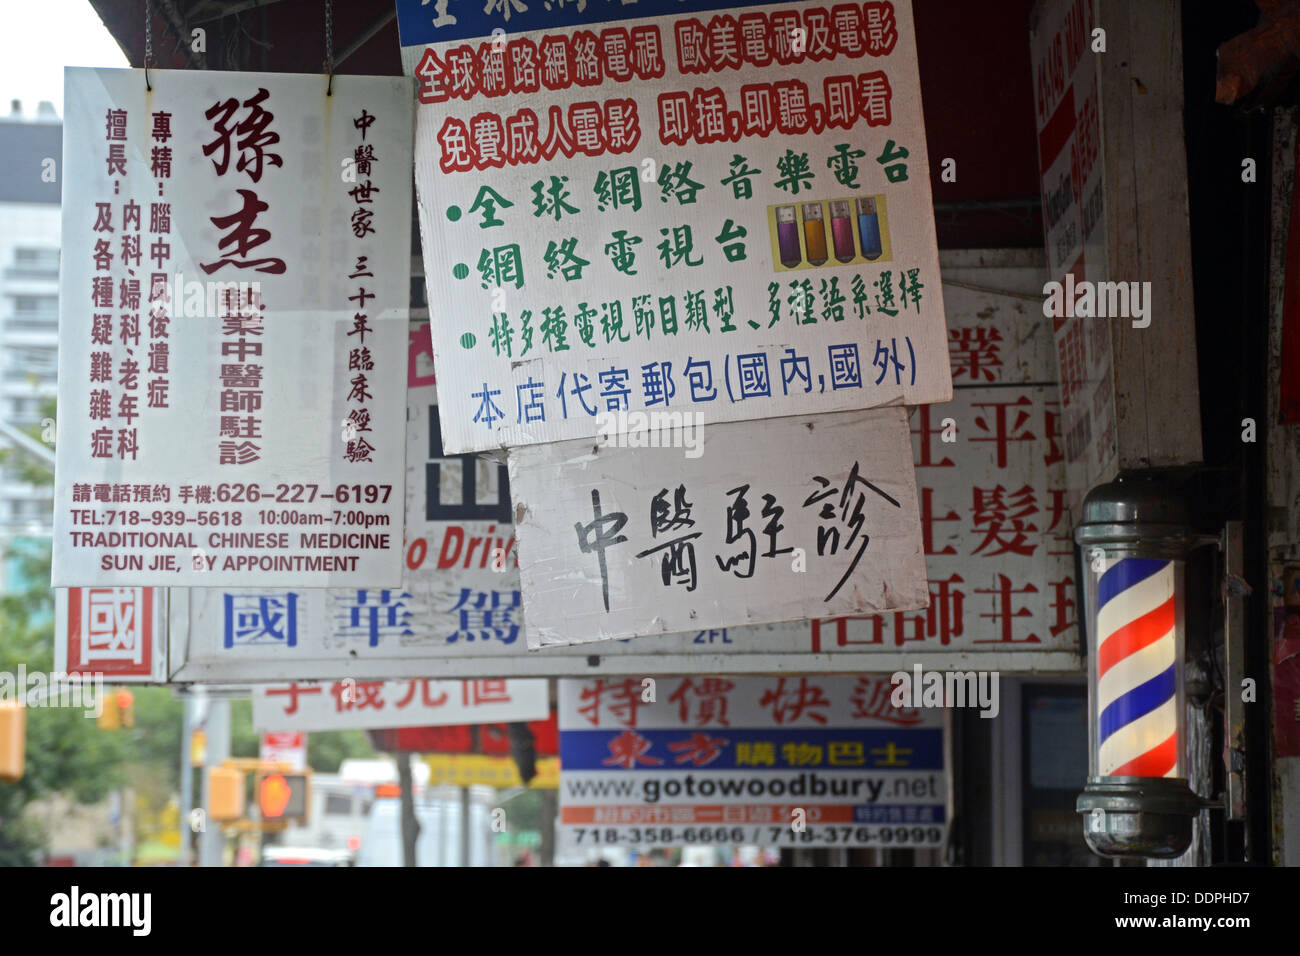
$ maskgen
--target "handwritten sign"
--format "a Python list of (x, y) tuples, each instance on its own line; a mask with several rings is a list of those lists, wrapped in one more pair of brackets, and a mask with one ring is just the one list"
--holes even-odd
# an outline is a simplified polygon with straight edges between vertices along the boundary
[(673, 447), (650, 448), (638, 456), (604, 454), (609, 439), (524, 447), (513, 451), (509, 461), (520, 550), (526, 558), (521, 568), (529, 647), (578, 643), (685, 630), (926, 607), (928, 595), (905, 410), (896, 408), (816, 417), (776, 419), (761, 425), (734, 423), (708, 427), (698, 458)]

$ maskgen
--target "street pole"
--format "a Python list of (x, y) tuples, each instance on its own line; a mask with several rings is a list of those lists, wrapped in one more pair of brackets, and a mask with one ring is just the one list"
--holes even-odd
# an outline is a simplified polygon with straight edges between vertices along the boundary
[(410, 753), (399, 749), (396, 754), (400, 794), (400, 830), (402, 850), (402, 866), (407, 867), (417, 867), (417, 842), (419, 827), (414, 808), (413, 779), (410, 763)]
[(546, 867), (554, 866), (555, 848), (555, 835), (558, 800), (558, 791), (544, 788), (541, 792), (541, 828), (540, 865)]
[(191, 844), (192, 832), (191, 813), (193, 806), (193, 771), (191, 763), (191, 753), (193, 725), (192, 701), (188, 695), (182, 698), (183, 708), (183, 726), (180, 751), (181, 802), (179, 823), (180, 835), (179, 862), (182, 866), (190, 866), (192, 852)]
[(461, 787), (461, 817), (460, 840), (460, 866), (467, 867), (471, 865), (471, 804), (469, 787)]
[(132, 842), (131, 835), (133, 823), (131, 813), (134, 794), (130, 788), (124, 787), (119, 790), (119, 833), (120, 853), (123, 866), (131, 866), (133, 859)]
[(223, 863), (225, 838), (220, 826), (210, 819), (210, 769), (221, 765), (230, 755), (231, 733), (231, 705), (229, 699), (212, 699), (208, 705), (208, 711), (203, 786), (203, 804), (205, 815), (205, 828), (200, 837), (200, 865), (206, 867), (220, 867)]

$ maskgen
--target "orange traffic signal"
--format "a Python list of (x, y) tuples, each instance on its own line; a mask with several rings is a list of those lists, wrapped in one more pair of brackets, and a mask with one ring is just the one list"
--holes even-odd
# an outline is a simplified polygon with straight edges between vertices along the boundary
[(209, 800), (208, 815), (210, 819), (217, 821), (237, 820), (243, 816), (245, 808), (245, 775), (241, 770), (225, 767), (214, 767), (209, 770)]
[(101, 712), (97, 719), (97, 725), (100, 729), (109, 730), (115, 730), (121, 727), (121, 717), (116, 694), (100, 693)]
[(16, 781), (23, 776), (25, 765), (25, 708), (21, 701), (0, 700), (0, 781)]
[(257, 782), (257, 800), (261, 818), (266, 820), (306, 822), (308, 817), (310, 790), (310, 774), (306, 772), (287, 773), (277, 772), (266, 772), (259, 775)]
[(130, 728), (134, 727), (133, 695), (128, 689), (120, 689), (114, 696), (121, 727)]

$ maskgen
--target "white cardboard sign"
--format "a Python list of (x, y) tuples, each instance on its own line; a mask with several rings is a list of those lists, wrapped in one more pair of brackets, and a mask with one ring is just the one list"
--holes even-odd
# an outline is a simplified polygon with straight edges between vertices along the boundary
[(815, 417), (715, 425), (704, 428), (696, 457), (681, 447), (681, 430), (667, 435), (669, 446), (628, 454), (602, 438), (514, 449), (509, 461), (530, 647), (591, 642), (683, 630), (923, 608), (928, 598), (906, 414), (900, 407)]

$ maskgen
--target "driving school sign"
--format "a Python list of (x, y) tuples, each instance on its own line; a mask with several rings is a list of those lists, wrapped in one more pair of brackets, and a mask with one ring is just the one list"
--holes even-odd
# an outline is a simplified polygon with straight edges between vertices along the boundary
[(223, 586), (256, 577), (265, 585), (395, 586), (400, 575), (404, 390), (401, 381), (378, 370), (405, 367), (409, 249), (410, 83), (400, 78), (339, 77), (327, 97), (322, 76), (161, 70), (139, 71), (70, 69), (67, 74), (59, 351), (59, 402), (53, 560), (53, 585)]
[(418, 80), (416, 175), (426, 273), (440, 310), (433, 323), (446, 447), (451, 453), (593, 436), (605, 414), (647, 410), (702, 412), (714, 423), (948, 400), (951, 392), (911, 7), (907, 0), (845, 4), (815, 2), (739, 5), (712, 0), (440, 2), (397, 1), (404, 65)]

